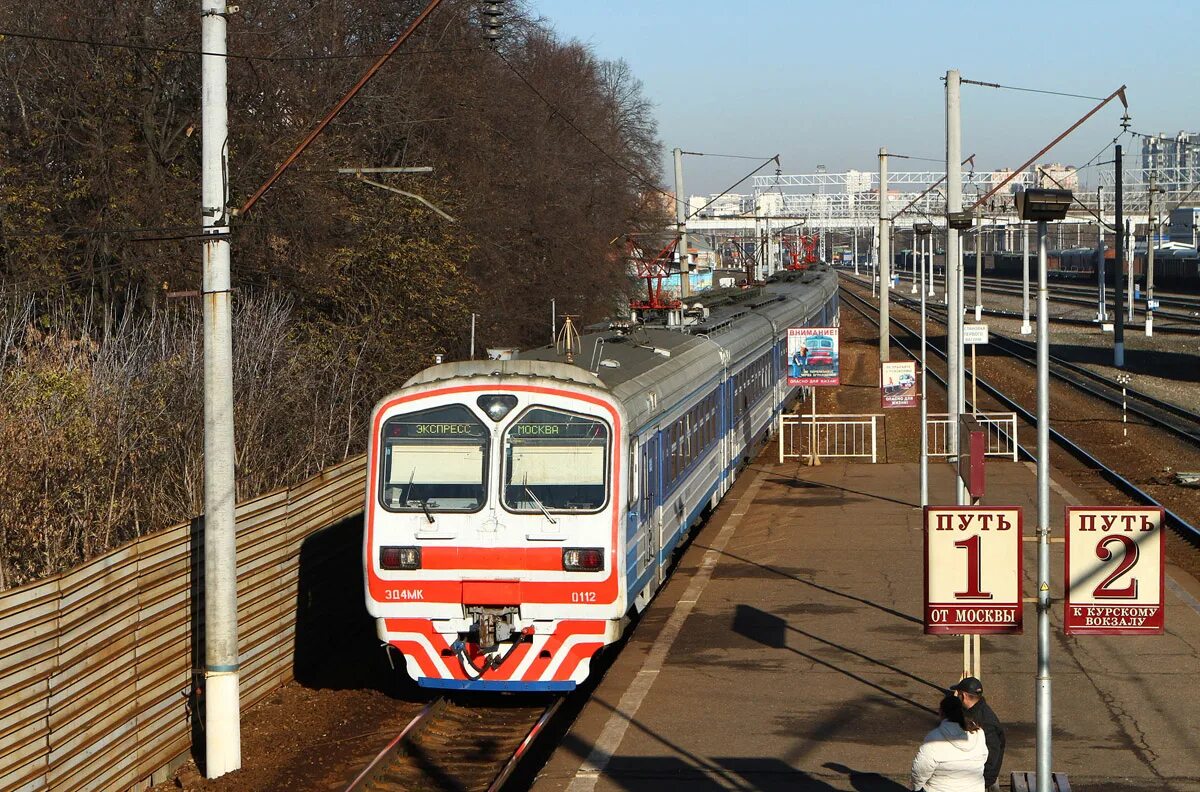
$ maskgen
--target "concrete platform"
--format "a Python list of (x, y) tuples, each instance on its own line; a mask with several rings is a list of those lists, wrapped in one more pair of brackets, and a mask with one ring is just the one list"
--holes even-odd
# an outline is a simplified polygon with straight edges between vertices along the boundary
[[(895, 792), (908, 788), (908, 770), (922, 736), (935, 725), (940, 691), (960, 678), (963, 639), (922, 634), (922, 537), (916, 465), (826, 464), (816, 468), (758, 463), (742, 479), (681, 560), (675, 575), (649, 609), (605, 679), (535, 783), (536, 792), (642, 790), (845, 790)], [(1053, 769), (1068, 773), (1074, 792), (1141, 790), (1200, 792), (1200, 583), (1168, 565), (1167, 634), (1160, 637), (1066, 637), (1057, 607), (1052, 627)], [(1034, 770), (1036, 609), (1026, 606), (1024, 635), (984, 637), (982, 664), (986, 696), (1007, 729), (1008, 744), (1000, 785), (1007, 790), (1009, 770)], [(1036, 479), (1032, 467), (1022, 463), (989, 463), (986, 504), (1021, 505), (1029, 532), (1036, 523)], [(952, 502), (952, 479), (947, 465), (931, 469), (931, 499), (935, 504)], [(1056, 482), (1051, 520), (1059, 536), (1064, 504), (1092, 503)], [(1035, 543), (1025, 543), (1026, 596), (1034, 595)], [(1054, 545), (1051, 571), (1061, 597), (1062, 545)]]

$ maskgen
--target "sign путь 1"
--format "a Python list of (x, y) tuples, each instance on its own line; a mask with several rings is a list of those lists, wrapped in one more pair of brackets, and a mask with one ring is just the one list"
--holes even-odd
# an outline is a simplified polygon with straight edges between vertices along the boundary
[(1162, 634), (1164, 630), (1164, 537), (1162, 526), (1164, 512), (1162, 508), (1096, 507), (1068, 507), (1066, 511), (1066, 593), (1064, 613), (1065, 633), (1077, 635)]
[(1021, 595), (1022, 543), (1022, 511), (1017, 507), (927, 506), (925, 510), (925, 584), (924, 633), (929, 634), (1018, 634), (1022, 632), (1023, 601)]

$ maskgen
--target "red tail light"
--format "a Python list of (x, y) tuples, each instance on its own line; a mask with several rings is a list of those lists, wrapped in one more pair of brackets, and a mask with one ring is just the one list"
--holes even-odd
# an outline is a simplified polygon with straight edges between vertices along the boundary
[(584, 571), (589, 572), (600, 571), (604, 570), (604, 551), (600, 548), (564, 548), (563, 553), (563, 570), (568, 571)]
[(389, 570), (413, 570), (421, 568), (421, 547), (381, 546), (379, 553), (379, 564), (382, 569)]

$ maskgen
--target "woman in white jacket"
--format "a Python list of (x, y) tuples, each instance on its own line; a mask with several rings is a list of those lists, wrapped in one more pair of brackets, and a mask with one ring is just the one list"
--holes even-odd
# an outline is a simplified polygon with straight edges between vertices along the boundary
[(911, 770), (911, 789), (926, 792), (985, 792), (983, 772), (988, 753), (982, 729), (965, 715), (961, 701), (952, 695), (944, 698), (940, 705), (940, 713), (943, 719), (937, 728), (927, 734), (913, 762)]

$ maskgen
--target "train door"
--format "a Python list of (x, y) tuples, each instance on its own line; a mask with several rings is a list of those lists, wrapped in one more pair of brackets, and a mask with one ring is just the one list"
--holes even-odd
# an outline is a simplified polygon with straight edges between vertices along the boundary
[(644, 515), (641, 529), (638, 534), (639, 548), (637, 571), (639, 577), (655, 563), (659, 547), (661, 517), (659, 505), (659, 455), (660, 437), (656, 427), (648, 432), (643, 443), (640, 470), (641, 513)]

